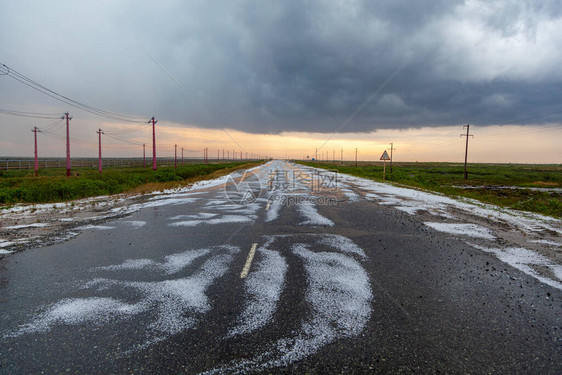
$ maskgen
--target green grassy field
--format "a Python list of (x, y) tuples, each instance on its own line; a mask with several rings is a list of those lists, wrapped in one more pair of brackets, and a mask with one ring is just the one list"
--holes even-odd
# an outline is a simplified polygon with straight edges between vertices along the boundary
[(214, 178), (228, 173), (236, 169), (257, 165), (259, 163), (237, 162), (206, 164), (190, 164), (176, 168), (166, 167), (153, 171), (149, 168), (106, 168), (101, 175), (96, 169), (74, 169), (72, 177), (66, 178), (66, 169), (45, 169), (39, 171), (39, 176), (35, 177), (32, 171), (27, 170), (7, 171), (0, 171), (0, 208), (15, 203), (44, 203), (59, 202), (88, 197), (121, 193), (126, 192), (143, 192), (183, 185), (206, 178)]
[[(562, 188), (562, 165), (489, 164), (470, 164), (468, 170), (468, 179), (464, 180), (464, 164), (446, 163), (393, 163), (393, 170), (391, 174), (388, 162), (386, 168), (386, 180), (388, 181), (438, 192), (453, 196), (462, 196), (505, 207), (539, 213), (556, 217), (562, 217), (562, 193), (558, 191), (552, 191), (534, 190), (537, 188), (558, 189)], [(306, 165), (335, 170), (347, 174), (379, 181), (383, 180), (383, 163), (360, 163), (356, 168), (354, 164), (346, 164), (318, 162), (302, 162)]]

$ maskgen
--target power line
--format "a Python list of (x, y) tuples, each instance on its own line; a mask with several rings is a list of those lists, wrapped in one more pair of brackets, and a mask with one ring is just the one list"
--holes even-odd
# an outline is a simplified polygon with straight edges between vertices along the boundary
[(486, 139), (499, 137), (503, 137), (513, 135), (529, 134), (543, 132), (541, 131), (555, 130), (553, 129), (562, 127), (562, 124), (558, 124), (554, 125), (549, 125), (547, 126), (530, 129), (513, 132), (501, 133), (489, 135), (486, 135)]
[(144, 128), (145, 129), (149, 129), (149, 128), (146, 123), (143, 123), (143, 124), (135, 126), (130, 128), (119, 130), (112, 131), (106, 132), (106, 134), (110, 134), (117, 135), (126, 134), (136, 132)]
[(60, 118), (58, 120), (45, 127), (40, 128), (41, 131), (44, 132), (50, 132), (55, 131), (59, 129), (63, 126), (63, 120), (64, 119)]
[(42, 113), (25, 112), (19, 111), (3, 109), (0, 109), (0, 114), (2, 114), (21, 117), (36, 118), (41, 119), (56, 119), (60, 118), (60, 114)]
[(109, 133), (106, 132), (105, 135), (116, 140), (132, 144), (139, 145), (139, 146), (143, 144), (135, 141), (129, 140), (123, 137), (119, 136)]
[(29, 87), (50, 97), (84, 111), (94, 114), (98, 116), (120, 121), (140, 123), (144, 122), (138, 117), (124, 115), (100, 109), (80, 102), (58, 93), (44, 86), (9, 67), (4, 64), (0, 64), (0, 67), (5, 71), (4, 75), (8, 76), (13, 79)]

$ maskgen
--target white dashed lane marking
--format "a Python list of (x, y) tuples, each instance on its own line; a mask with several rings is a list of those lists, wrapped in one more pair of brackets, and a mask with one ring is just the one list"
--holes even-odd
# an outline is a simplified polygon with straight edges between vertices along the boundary
[(252, 262), (254, 257), (257, 245), (257, 243), (253, 243), (249, 253), (245, 264), (240, 275), (242, 279), (247, 277)]

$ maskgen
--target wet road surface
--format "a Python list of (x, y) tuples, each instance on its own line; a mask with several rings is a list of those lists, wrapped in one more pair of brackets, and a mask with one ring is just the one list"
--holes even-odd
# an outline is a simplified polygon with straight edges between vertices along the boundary
[[(471, 240), (436, 230), (410, 210), (400, 210), (382, 203), (359, 186), (326, 173), (276, 160), (217, 186), (152, 199), (123, 218), (83, 228), (80, 235), (62, 244), (15, 253), (0, 261), (0, 374), (64, 373), (367, 373), (388, 372), (503, 373), (562, 373), (562, 298), (556, 264), (512, 261), (489, 249), (508, 246), (479, 230)], [(530, 266), (546, 269), (543, 277)]]

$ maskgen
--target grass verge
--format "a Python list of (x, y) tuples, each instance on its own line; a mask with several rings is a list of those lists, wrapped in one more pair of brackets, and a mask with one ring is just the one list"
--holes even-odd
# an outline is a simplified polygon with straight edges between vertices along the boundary
[(258, 162), (230, 162), (205, 165), (206, 164), (193, 164), (181, 166), (176, 169), (171, 167), (160, 168), (156, 171), (143, 168), (107, 168), (100, 174), (96, 169), (79, 169), (74, 171), (74, 175), (69, 178), (65, 176), (66, 171), (58, 169), (43, 170), (38, 177), (33, 176), (33, 171), (0, 171), (0, 208), (17, 203), (49, 203), (60, 202), (89, 197), (122, 193), (144, 193), (157, 190), (166, 189), (187, 185), (197, 181), (220, 177), (238, 169), (248, 168), (261, 164)]
[[(562, 216), (562, 165), (489, 164), (470, 164), (469, 169), (468, 179), (464, 181), (464, 168), (463, 164), (445, 163), (394, 163), (392, 174), (387, 163), (386, 170), (386, 181), (424, 189), (441, 193), (451, 196), (461, 196), (504, 207), (538, 213), (559, 218)], [(383, 163), (362, 163), (357, 166), (349, 164), (308, 162), (301, 162), (305, 165), (333, 170), (355, 176), (383, 182)]]

